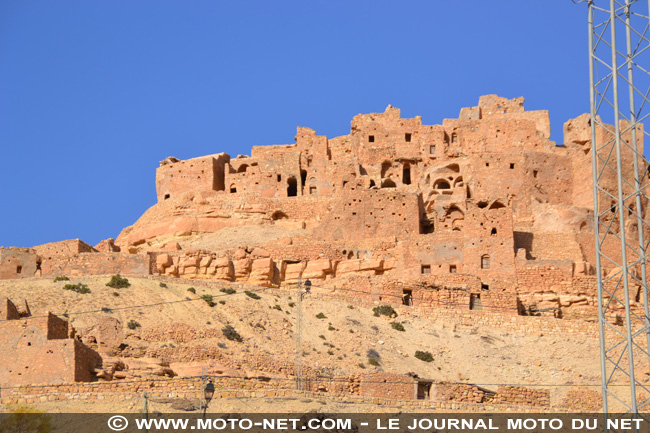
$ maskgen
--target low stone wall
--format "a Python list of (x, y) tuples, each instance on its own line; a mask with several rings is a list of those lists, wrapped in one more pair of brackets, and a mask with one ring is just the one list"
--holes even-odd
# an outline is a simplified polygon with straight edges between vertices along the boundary
[(43, 259), (41, 266), (43, 277), (55, 277), (59, 275), (65, 275), (71, 277), (80, 277), (86, 275), (104, 275), (117, 274), (143, 276), (148, 276), (150, 273), (150, 263), (151, 257), (147, 254), (137, 254), (106, 252), (94, 252), (90, 253), (82, 253), (66, 256), (55, 256)]
[(550, 391), (543, 389), (531, 389), (523, 387), (503, 386), (500, 385), (494, 398), (494, 403), (504, 404), (525, 405), (529, 406), (544, 407), (550, 406)]
[[(50, 401), (91, 401), (96, 400), (121, 401), (133, 399), (141, 399), (144, 392), (151, 398), (200, 398), (202, 383), (201, 378), (176, 378), (154, 380), (142, 382), (105, 382), (62, 384), (44, 387), (32, 386), (0, 389), (0, 404), (31, 404)], [(213, 399), (307, 397), (332, 400), (413, 409), (423, 409), (445, 411), (478, 412), (550, 412), (552, 408), (496, 403), (476, 403), (424, 400), (408, 400), (392, 398), (369, 397), (308, 391), (296, 391), (294, 382), (290, 380), (277, 381), (273, 380), (211, 377), (216, 389)], [(554, 413), (562, 410), (553, 408)]]
[(431, 398), (440, 401), (448, 401), (474, 403), (484, 403), (486, 392), (477, 386), (468, 384), (444, 383), (434, 385), (434, 389), (432, 391)]

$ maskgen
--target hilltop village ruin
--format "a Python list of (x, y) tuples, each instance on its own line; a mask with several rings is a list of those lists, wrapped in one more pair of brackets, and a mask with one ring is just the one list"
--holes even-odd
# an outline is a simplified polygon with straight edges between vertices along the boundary
[[(331, 139), (299, 126), (294, 145), (253, 146), (251, 156), (216, 154), (181, 161), (172, 157), (162, 160), (156, 174), (157, 203), (132, 226), (125, 228), (116, 241), (110, 239), (92, 247), (76, 239), (24, 249), (0, 249), (0, 278), (117, 273), (142, 275), (155, 274), (185, 278), (234, 281), (263, 286), (278, 286), (309, 278), (316, 285), (344, 288), (350, 286), (372, 298), (372, 290), (391, 291), (404, 302), (446, 308), (474, 309), (496, 307), (517, 314), (547, 314), (557, 316), (594, 307), (595, 287), (590, 127), (588, 114), (564, 123), (564, 145), (551, 142), (548, 111), (524, 111), (524, 98), (508, 99), (490, 95), (480, 97), (477, 107), (462, 108), (458, 119), (445, 119), (441, 125), (423, 125), (420, 117), (403, 119), (398, 108), (388, 106), (384, 113), (358, 114), (351, 122), (351, 134)], [(225, 249), (216, 242), (208, 247), (183, 249), (178, 243), (189, 236), (217, 232), (227, 227), (273, 226), (300, 233), (260, 245), (250, 244)]]
[[(461, 311), (463, 322), (489, 311), (483, 323), (514, 327), (528, 333), (527, 316), (546, 316), (553, 325), (535, 324), (546, 332), (572, 332), (571, 319), (593, 318), (596, 311), (596, 289), (590, 117), (585, 114), (564, 123), (564, 145), (551, 141), (548, 111), (524, 111), (524, 98), (508, 99), (489, 94), (480, 98), (477, 106), (462, 109), (457, 119), (444, 119), (441, 125), (423, 125), (421, 117), (402, 118), (399, 109), (388, 105), (384, 113), (360, 114), (352, 118), (350, 134), (329, 139), (306, 127), (298, 127), (294, 144), (253, 146), (250, 156), (221, 153), (185, 160), (170, 157), (162, 161), (156, 173), (157, 203), (117, 237), (92, 246), (76, 239), (23, 248), (0, 248), (0, 280), (108, 275), (156, 278), (164, 281), (224, 282), (287, 292), (309, 279), (313, 295), (324, 293), (361, 305), (394, 304), (416, 309), (424, 315)], [(18, 361), (0, 371), (0, 385), (127, 378), (122, 360), (110, 361), (118, 349), (109, 351), (86, 331), (80, 340), (67, 322), (50, 314), (29, 328), (29, 307), (18, 308), (7, 299), (0, 310), (5, 320), (0, 329), (12, 351), (20, 346)], [(497, 393), (466, 384), (438, 388), (435, 395), (448, 400), (549, 406), (549, 391), (500, 387)], [(391, 373), (349, 377), (351, 394), (397, 398), (429, 398), (432, 382), (409, 376), (403, 388), (372, 384)], [(33, 363), (34, 353), (44, 350), (66, 362), (48, 379), (43, 362)], [(174, 377), (169, 365), (156, 361), (147, 370)], [(293, 374), (271, 361), (260, 368), (279, 374)], [(115, 321), (99, 326), (108, 335), (122, 326)], [(617, 215), (608, 203), (601, 202), (599, 212)], [(602, 250), (616, 258), (621, 252), (604, 243)], [(638, 308), (639, 288), (633, 287), (632, 308)], [(604, 183), (615, 192), (613, 171)], [(597, 129), (598, 138), (607, 138), (607, 130)], [(635, 235), (637, 227), (631, 223), (628, 235)], [(603, 263), (605, 273), (616, 272)], [(179, 359), (197, 359), (185, 353)], [(122, 336), (113, 338), (118, 348)], [(315, 391), (325, 386), (314, 382)]]

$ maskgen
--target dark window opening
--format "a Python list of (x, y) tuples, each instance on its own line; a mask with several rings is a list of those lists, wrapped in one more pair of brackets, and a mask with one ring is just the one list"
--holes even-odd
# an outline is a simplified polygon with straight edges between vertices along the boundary
[(410, 183), (411, 185), (411, 178), (410, 165), (407, 163), (406, 163), (403, 168), (403, 184), (409, 185)]
[(538, 174), (538, 171), (537, 170), (533, 170), (533, 177), (536, 178), (537, 178)]
[(429, 152), (430, 154), (434, 154), (435, 153), (435, 149), (436, 149), (435, 145), (430, 145), (429, 148)]
[(240, 173), (245, 173), (248, 167), (248, 165), (246, 164), (244, 164), (239, 167), (237, 172)]
[(170, 198), (170, 194), (165, 194), (164, 197), (165, 201), (166, 200)]
[(407, 142), (411, 142), (411, 133), (405, 133), (405, 141)]
[(237, 190), (235, 185), (231, 185), (230, 189), (230, 193), (236, 193), (237, 191)]
[(371, 188), (375, 186), (376, 185), (374, 180), (371, 179), (370, 182), (369, 187)]
[(36, 265), (36, 269), (38, 270), (42, 270), (42, 263), (41, 261), (37, 261)]
[(310, 185), (309, 190), (310, 195), (313, 195), (317, 193), (317, 187), (315, 186), (311, 186)]
[(481, 269), (489, 269), (490, 267), (490, 256), (488, 255), (483, 255), (481, 258)]
[(287, 196), (289, 197), (293, 197), (297, 196), (297, 190), (298, 184), (297, 186), (297, 181), (294, 177), (290, 177), (287, 182), (288, 186), (287, 187)]
[(374, 135), (369, 135), (368, 138), (368, 142), (374, 142), (375, 140), (375, 139)]
[(275, 211), (272, 215), (271, 219), (275, 221), (277, 220), (284, 219), (288, 219), (288, 217), (284, 212), (280, 211)]
[(429, 400), (431, 385), (433, 384), (430, 382), (418, 382), (417, 387), (417, 399), (420, 400)]
[(384, 188), (395, 188), (396, 186), (395, 182), (393, 180), (389, 179), (385, 179), (382, 183), (381, 187)]
[(452, 133), (451, 138), (451, 143), (458, 143), (458, 137), (456, 133)]
[(282, 177), (281, 174), (277, 174), (277, 181), (280, 182)]
[(491, 233), (491, 235), (495, 235), (497, 234), (497, 230), (496, 228), (492, 228)]
[(450, 184), (446, 181), (440, 181), (436, 184), (435, 188), (438, 189), (450, 189)]
[(404, 289), (403, 291), (402, 304), (408, 306), (413, 306), (412, 290), (410, 290)]
[(489, 167), (489, 163), (486, 162), (485, 165), (487, 167)]
[(421, 224), (421, 233), (423, 234), (427, 234), (434, 233), (434, 225), (432, 221), (426, 220), (428, 221), (422, 221)]
[(304, 190), (307, 178), (307, 172), (306, 170), (302, 170), (300, 171), (301, 183), (301, 191), (304, 195), (305, 191), (306, 190)]
[(449, 270), (450, 273), (457, 273), (457, 266), (455, 265), (450, 265)]
[(343, 181), (342, 185), (342, 189), (343, 188), (347, 185), (348, 181)]
[(386, 161), (382, 163), (381, 172), (381, 178), (385, 178), (387, 174), (390, 169), (392, 164), (390, 162)]
[(514, 163), (510, 163), (509, 165), (510, 169), (514, 169), (515, 168), (515, 164)]
[(431, 274), (431, 266), (429, 265), (421, 265), (421, 274)]
[(481, 289), (487, 291), (489, 291), (489, 285), (485, 284), (481, 284)]
[(22, 266), (17, 266), (16, 271), (17, 274), (21, 274), (22, 272)]
[(470, 297), (470, 310), (481, 310), (483, 309), (480, 294), (471, 294)]

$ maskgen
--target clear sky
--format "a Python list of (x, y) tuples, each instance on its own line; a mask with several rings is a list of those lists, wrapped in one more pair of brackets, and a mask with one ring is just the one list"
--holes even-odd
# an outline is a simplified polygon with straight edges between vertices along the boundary
[(401, 108), (403, 117), (422, 115), (424, 124), (440, 124), (443, 118), (457, 117), (461, 107), (476, 105), (480, 95), (494, 93), (510, 98), (524, 95), (527, 109), (550, 109), (553, 140), (562, 143), (562, 122), (589, 111), (586, 7), (567, 0), (363, 1), (348, 0), (138, 1), (1, 0), (0, 9), (0, 246), (28, 246), (77, 237), (91, 244), (116, 236), (155, 202), (155, 168), (167, 155), (183, 159), (224, 151), (232, 155), (249, 154), (252, 145), (293, 143), (297, 126), (307, 126), (328, 137), (349, 134), (350, 121), (357, 113), (382, 112), (388, 104)]

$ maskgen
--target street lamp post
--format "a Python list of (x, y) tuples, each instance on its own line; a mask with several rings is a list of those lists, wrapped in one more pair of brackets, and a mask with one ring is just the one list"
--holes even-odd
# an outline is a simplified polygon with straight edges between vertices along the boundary
[(204, 394), (205, 404), (203, 408), (203, 419), (205, 419), (206, 415), (207, 408), (210, 402), (214, 395), (215, 389), (215, 387), (211, 380), (209, 380), (204, 389)]

